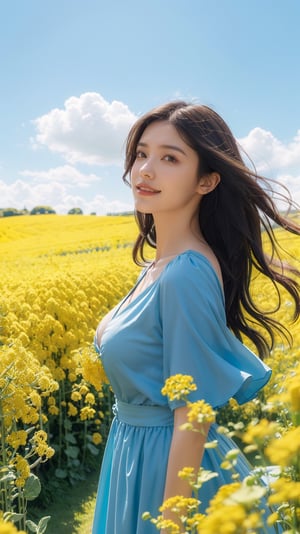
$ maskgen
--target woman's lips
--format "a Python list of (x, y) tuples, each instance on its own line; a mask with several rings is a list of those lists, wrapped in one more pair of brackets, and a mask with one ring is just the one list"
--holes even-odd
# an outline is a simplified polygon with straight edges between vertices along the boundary
[(160, 193), (160, 191), (149, 186), (147, 185), (141, 184), (136, 186), (136, 190), (139, 195), (148, 196), (149, 196)]

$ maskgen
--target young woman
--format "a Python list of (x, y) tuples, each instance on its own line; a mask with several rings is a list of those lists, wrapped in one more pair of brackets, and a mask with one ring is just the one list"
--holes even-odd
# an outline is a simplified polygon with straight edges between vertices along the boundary
[[(220, 468), (220, 461), (215, 449), (204, 449), (205, 442), (217, 439), (223, 454), (237, 445), (217, 433), (215, 425), (203, 425), (202, 432), (183, 431), (179, 427), (186, 421), (187, 409), (183, 401), (169, 401), (160, 393), (166, 379), (178, 373), (192, 375), (198, 388), (188, 396), (191, 401), (202, 399), (217, 409), (233, 397), (241, 404), (253, 398), (269, 379), (271, 370), (241, 343), (241, 335), (248, 337), (254, 344), (260, 357), (268, 353), (274, 342), (274, 332), (282, 327), (258, 308), (251, 296), (251, 274), (254, 267), (266, 277), (286, 288), (295, 306), (295, 317), (300, 316), (299, 288), (289, 268), (273, 258), (277, 247), (271, 222), (300, 235), (300, 227), (280, 215), (269, 193), (271, 185), (245, 166), (232, 133), (219, 115), (208, 107), (175, 101), (154, 109), (139, 119), (130, 131), (127, 142), (124, 181), (128, 177), (133, 194), (139, 233), (133, 252), (134, 261), (145, 267), (134, 288), (100, 324), (96, 333), (96, 345), (116, 397), (115, 414), (102, 465), (93, 530), (93, 534), (155, 534), (157, 528), (141, 519), (143, 512), (148, 511), (155, 516), (163, 500), (174, 495), (190, 496), (188, 483), (177, 478), (178, 471), (185, 466), (215, 470), (219, 476), (204, 484), (199, 496), (203, 512), (220, 485), (231, 482), (231, 474)], [(268, 235), (272, 250), (269, 258), (262, 249), (262, 228)], [(145, 243), (156, 249), (155, 261), (147, 264), (144, 251)], [(237, 468), (242, 478), (249, 474), (249, 466), (241, 454)]]

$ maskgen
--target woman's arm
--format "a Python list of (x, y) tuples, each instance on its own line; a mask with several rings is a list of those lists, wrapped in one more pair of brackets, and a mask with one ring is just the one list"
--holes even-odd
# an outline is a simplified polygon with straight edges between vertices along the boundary
[[(174, 410), (174, 427), (169, 456), (166, 479), (164, 496), (164, 500), (177, 495), (188, 497), (192, 496), (192, 489), (188, 482), (179, 478), (178, 473), (183, 467), (193, 467), (197, 474), (200, 467), (204, 451), (204, 447), (209, 429), (209, 423), (200, 425), (195, 423), (194, 427), (198, 431), (184, 430), (180, 429), (181, 425), (187, 422), (187, 413), (190, 408), (184, 406)], [(179, 522), (177, 517), (173, 512), (164, 511), (164, 519), (172, 519), (175, 523)]]

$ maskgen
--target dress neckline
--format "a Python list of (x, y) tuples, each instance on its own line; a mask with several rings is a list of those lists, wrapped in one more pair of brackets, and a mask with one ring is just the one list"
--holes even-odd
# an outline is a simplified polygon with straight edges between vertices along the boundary
[(134, 292), (149, 271), (152, 267), (154, 262), (151, 262), (142, 272), (140, 276), (135, 284), (129, 292), (121, 301), (117, 307), (111, 319), (112, 320), (119, 314), (124, 312), (140, 299), (145, 293), (151, 289), (158, 283), (165, 272), (170, 265), (181, 257), (190, 254), (195, 255), (201, 258), (210, 268), (214, 275), (216, 279), (222, 294), (224, 295), (224, 291), (216, 271), (211, 262), (204, 254), (198, 251), (192, 249), (188, 249), (176, 255), (173, 255), (171, 260), (167, 262), (165, 266), (155, 279), (148, 285), (129, 302), (124, 306), (123, 306)]

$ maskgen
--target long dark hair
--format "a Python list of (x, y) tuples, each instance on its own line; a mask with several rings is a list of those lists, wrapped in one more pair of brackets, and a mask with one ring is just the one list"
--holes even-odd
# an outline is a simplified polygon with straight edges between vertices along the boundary
[[(139, 118), (129, 133), (126, 145), (125, 169), (123, 179), (126, 184), (136, 157), (136, 147), (145, 129), (155, 121), (167, 121), (172, 124), (185, 142), (197, 152), (200, 161), (199, 178), (213, 171), (218, 172), (221, 178), (219, 185), (211, 192), (202, 198), (199, 213), (199, 224), (205, 238), (219, 260), (223, 277), (227, 323), (229, 327), (239, 339), (244, 335), (251, 339), (261, 357), (265, 356), (274, 345), (276, 330), (282, 334), (287, 341), (292, 342), (288, 330), (270, 315), (274, 310), (262, 310), (252, 298), (250, 288), (251, 276), (254, 268), (272, 281), (277, 298), (277, 310), (282, 305), (278, 284), (284, 287), (290, 294), (294, 303), (294, 320), (298, 319), (300, 312), (300, 289), (295, 276), (300, 274), (297, 270), (280, 259), (280, 247), (273, 230), (273, 222), (291, 233), (300, 235), (300, 226), (280, 213), (273, 200), (274, 188), (271, 181), (258, 175), (255, 170), (250, 170), (244, 163), (235, 139), (227, 124), (215, 111), (206, 106), (190, 104), (182, 101), (174, 101), (158, 107)], [(136, 212), (136, 216), (139, 232), (133, 251), (133, 260), (140, 265), (145, 261), (145, 244), (156, 247), (156, 235), (153, 215)], [(262, 235), (263, 229), (270, 242), (271, 253), (267, 256), (263, 250)], [(281, 196), (292, 206), (291, 199)], [(261, 332), (261, 325), (266, 332)]]

